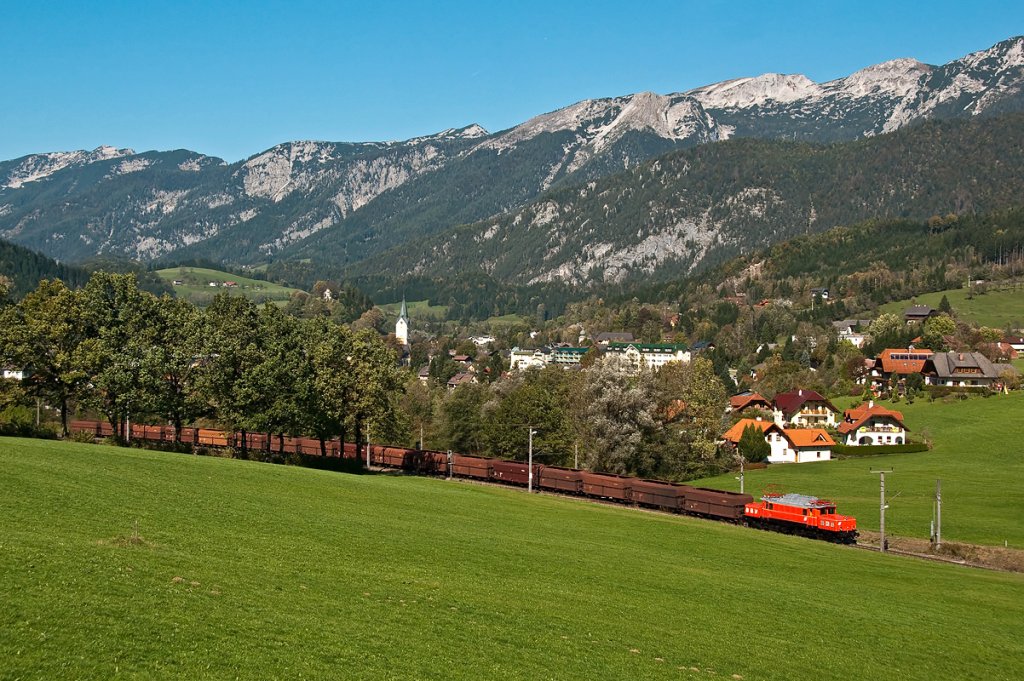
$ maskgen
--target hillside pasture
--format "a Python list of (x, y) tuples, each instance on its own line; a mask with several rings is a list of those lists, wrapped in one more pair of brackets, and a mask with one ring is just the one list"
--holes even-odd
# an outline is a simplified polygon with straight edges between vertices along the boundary
[(880, 313), (889, 312), (901, 315), (906, 308), (914, 304), (927, 305), (938, 309), (942, 296), (946, 296), (956, 316), (961, 319), (981, 325), (1001, 329), (1010, 326), (1014, 328), (1024, 328), (1024, 284), (1006, 288), (989, 290), (983, 293), (975, 292), (969, 300), (967, 288), (953, 289), (922, 294), (911, 300), (903, 300), (885, 304), (878, 309)]
[[(232, 295), (241, 295), (257, 303), (270, 302), (283, 305), (297, 289), (282, 286), (271, 282), (249, 278), (213, 269), (194, 267), (175, 267), (156, 271), (156, 274), (170, 285), (176, 280), (183, 281), (182, 285), (172, 287), (178, 297), (184, 298), (201, 308), (209, 305), (215, 295), (226, 292)], [(234, 281), (238, 287), (224, 287), (223, 282)]]
[[(1024, 548), (1024, 457), (1020, 442), (1020, 425), (1024, 416), (1024, 393), (957, 400), (949, 398), (933, 401), (920, 397), (912, 404), (883, 402), (884, 406), (902, 411), (913, 441), (928, 440), (934, 444), (932, 451), (848, 459), (806, 464), (781, 464), (745, 473), (746, 490), (756, 496), (773, 485), (784, 491), (805, 493), (837, 500), (840, 512), (856, 516), (860, 528), (879, 530), (879, 476), (869, 469), (894, 469), (886, 478), (889, 506), (886, 517), (887, 532), (896, 535), (927, 538), (930, 532), (936, 479), (942, 479), (943, 517), (943, 536), (946, 540)], [(738, 489), (735, 473), (699, 481), (703, 485), (733, 490)]]
[(1024, 576), (929, 563), (712, 522), (475, 484), (391, 475), (350, 475), (232, 460), (69, 443), (0, 439), (0, 499), (0, 572), (4, 577), (4, 598), (0, 599), (0, 676), (7, 678), (227, 678), (786, 679), (1016, 679), (1024, 656)]

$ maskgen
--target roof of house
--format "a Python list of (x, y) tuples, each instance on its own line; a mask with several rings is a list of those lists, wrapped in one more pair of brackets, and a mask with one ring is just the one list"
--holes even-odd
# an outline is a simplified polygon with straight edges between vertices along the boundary
[(608, 345), (608, 351), (626, 351), (629, 347), (633, 347), (642, 352), (676, 352), (688, 350), (686, 344), (650, 343), (619, 343), (613, 342)]
[(903, 420), (903, 416), (901, 412), (888, 409), (880, 405), (868, 404), (845, 410), (843, 422), (838, 427), (838, 431), (843, 434), (855, 431), (874, 417), (883, 418), (889, 418), (895, 420), (901, 426), (906, 429)]
[(914, 348), (902, 349), (887, 348), (879, 354), (878, 359), (882, 365), (882, 372), (887, 373), (907, 374), (919, 373), (924, 369), (925, 363), (934, 353), (928, 349), (918, 349)]
[(937, 310), (927, 305), (914, 305), (905, 309), (903, 313), (905, 317), (926, 317), (937, 313)]
[(830, 401), (819, 393), (812, 390), (797, 389), (792, 391), (777, 394), (774, 399), (774, 406), (785, 415), (791, 414), (797, 412), (806, 402), (818, 402), (822, 403), (835, 412), (839, 412)]
[(452, 377), (446, 384), (450, 386), (455, 387), (464, 383), (473, 383), (477, 381), (474, 374), (470, 372), (459, 372)]
[(999, 377), (999, 372), (988, 358), (980, 352), (951, 352), (937, 353), (930, 358), (930, 366), (937, 376), (950, 378), (966, 376), (976, 377), (980, 375), (986, 378), (994, 379)]
[(832, 446), (836, 444), (825, 430), (817, 428), (810, 428), (808, 429), (785, 429), (782, 431), (784, 436), (794, 447), (809, 447)]
[(472, 358), (468, 355), (463, 354), (453, 355), (453, 361), (460, 362), (466, 362), (471, 361)]
[(764, 407), (771, 408), (771, 403), (765, 398), (757, 393), (744, 393), (730, 398), (730, 405), (733, 410), (738, 412), (748, 407), (763, 404)]
[(1002, 339), (1002, 342), (1013, 345), (1020, 345), (1024, 344), (1024, 336), (1009, 336)]
[(764, 432), (774, 429), (781, 433), (784, 430), (772, 421), (760, 419), (741, 419), (730, 428), (723, 434), (723, 439), (734, 444), (738, 443), (747, 427), (753, 426), (759, 428)]

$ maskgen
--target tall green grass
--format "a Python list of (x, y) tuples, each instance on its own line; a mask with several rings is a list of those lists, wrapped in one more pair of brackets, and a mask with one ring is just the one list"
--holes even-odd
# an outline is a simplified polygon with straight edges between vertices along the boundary
[(0, 439), (0, 678), (211, 678), (796, 679), (1017, 679), (1024, 654), (1024, 577), (914, 561), (716, 523), (466, 483), (386, 475), (356, 476), (249, 462), (67, 443)]

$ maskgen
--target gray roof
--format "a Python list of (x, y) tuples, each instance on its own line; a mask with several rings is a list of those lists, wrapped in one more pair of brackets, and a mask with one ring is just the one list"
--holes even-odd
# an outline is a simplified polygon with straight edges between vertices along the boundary
[(935, 308), (925, 305), (915, 305), (909, 307), (904, 310), (904, 316), (927, 316), (936, 312)]
[(846, 328), (852, 328), (860, 326), (865, 328), (869, 326), (872, 320), (868, 319), (847, 319), (843, 320), (833, 321), (832, 324), (838, 331)]
[(992, 379), (998, 378), (1000, 373), (989, 359), (979, 352), (966, 352), (960, 353), (952, 351), (943, 353), (935, 353), (929, 360), (934, 367), (936, 375), (943, 378), (966, 377), (982, 377)]
[(781, 495), (767, 495), (762, 497), (762, 501), (803, 508), (817, 508), (834, 505), (831, 501), (821, 499), (812, 496), (793, 493), (789, 493)]

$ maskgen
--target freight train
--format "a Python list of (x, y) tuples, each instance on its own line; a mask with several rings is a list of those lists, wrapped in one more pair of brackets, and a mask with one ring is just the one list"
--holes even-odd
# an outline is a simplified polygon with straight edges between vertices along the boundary
[[(243, 448), (277, 456), (300, 455), (366, 459), (369, 465), (423, 475), (452, 477), (524, 487), (529, 485), (544, 491), (715, 519), (845, 544), (855, 543), (857, 534), (855, 518), (836, 513), (836, 505), (830, 501), (800, 494), (766, 494), (757, 502), (751, 495), (669, 482), (539, 464), (530, 467), (527, 463), (446, 452), (379, 445), (357, 448), (355, 444), (331, 440), (321, 443), (319, 439), (278, 436), (258, 433), (227, 433), (211, 429), (183, 428), (179, 439), (194, 446)], [(174, 441), (173, 427), (165, 426), (131, 425), (129, 435), (130, 440), (170, 443)], [(114, 434), (109, 423), (97, 421), (73, 421), (70, 425), (72, 432), (88, 433), (96, 437), (108, 437)]]

